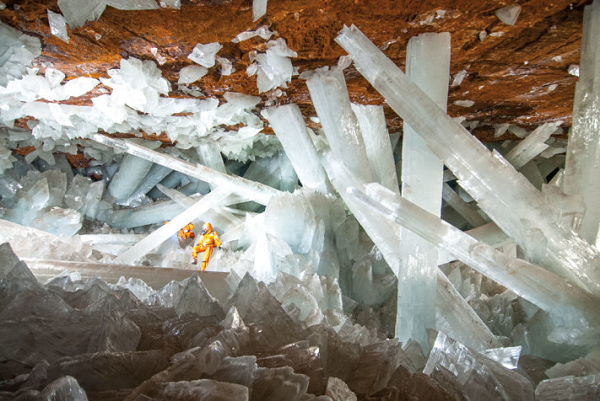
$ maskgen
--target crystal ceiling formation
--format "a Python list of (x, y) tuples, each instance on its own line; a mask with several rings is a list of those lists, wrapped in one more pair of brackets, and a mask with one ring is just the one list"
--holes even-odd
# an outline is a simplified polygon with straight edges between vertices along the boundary
[[(286, 2), (113, 0), (48, 2), (4, 1), (0, 7), (0, 399), (237, 399), (360, 400), (443, 399), (593, 399), (598, 393), (600, 330), (600, 255), (598, 248), (597, 166), (599, 145), (600, 3), (460, 2), (448, 10), (427, 1), (418, 6), (393, 2), (340, 5)], [(210, 222), (223, 241), (203, 273), (191, 264), (191, 246), (177, 239), (178, 230), (193, 221), (198, 241), (203, 223)]]

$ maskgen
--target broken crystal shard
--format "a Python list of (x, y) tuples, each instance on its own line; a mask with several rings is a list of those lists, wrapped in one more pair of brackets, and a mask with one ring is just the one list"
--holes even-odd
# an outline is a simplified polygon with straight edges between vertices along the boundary
[(267, 4), (268, 0), (253, 0), (252, 11), (253, 9), (253, 21), (255, 22), (259, 19), (266, 14), (267, 8)]
[(470, 100), (457, 100), (453, 102), (454, 105), (462, 107), (469, 107), (473, 106), (475, 102)]
[(508, 25), (514, 25), (516, 22), (521, 11), (521, 6), (517, 4), (512, 5), (508, 6), (498, 9), (495, 13), (499, 20)]
[(266, 43), (267, 48), (266, 53), (262, 53), (255, 56), (255, 59), (259, 67), (257, 71), (257, 85), (260, 93), (268, 91), (277, 87), (287, 88), (287, 82), (291, 81), (294, 69), (289, 58), (298, 56), (296, 52), (288, 48), (284, 39), (280, 38), (279, 39), (270, 41)]
[(69, 44), (69, 37), (67, 32), (65, 18), (61, 14), (52, 12), (51, 10), (47, 10), (48, 17), (50, 28), (51, 33), (56, 36), (60, 39)]
[(207, 68), (202, 66), (196, 65), (193, 65), (182, 68), (179, 73), (178, 83), (179, 85), (184, 84), (192, 83), (205, 76), (208, 72)]
[(455, 75), (451, 85), (453, 87), (458, 86), (462, 83), (464, 79), (468, 74), (466, 70), (462, 70)]
[[(408, 230), (400, 229), (400, 237), (401, 260), (398, 272), (398, 307), (396, 325), (396, 336), (402, 342), (406, 342), (410, 338), (420, 343), (425, 351), (428, 347), (426, 329), (435, 327), (435, 298), (437, 282), (437, 263), (438, 253), (437, 248)], [(436, 216), (440, 216), (443, 173), (443, 163), (431, 151), (425, 142), (410, 125), (406, 123), (402, 146), (402, 171), (401, 179), (403, 196)], [(439, 107), (446, 111), (450, 57), (450, 35), (446, 33), (429, 33), (410, 38), (407, 48), (407, 73), (411, 80), (433, 99)], [(390, 188), (395, 193), (399, 195), (397, 188)]]
[(511, 258), (478, 241), (438, 218), (422, 210), (401, 197), (393, 196), (391, 192), (376, 184), (367, 184), (368, 195), (357, 189), (350, 189), (351, 196), (371, 207), (372, 211), (386, 216), (439, 247), (454, 254), (457, 258), (498, 283), (550, 313), (561, 315), (570, 313), (569, 308), (575, 308), (594, 324), (600, 323), (600, 315), (591, 305), (595, 303), (595, 298), (588, 293), (579, 290), (566, 280), (540, 267), (519, 259)]
[(290, 104), (273, 108), (263, 110), (262, 114), (268, 119), (294, 168), (303, 186), (317, 190), (323, 193), (331, 192), (331, 187), (319, 159), (317, 151), (310, 137), (299, 107), (295, 104)]
[(592, 245), (599, 245), (600, 208), (597, 207), (597, 200), (600, 195), (600, 185), (597, 179), (597, 172), (600, 165), (600, 136), (598, 128), (598, 121), (600, 117), (600, 87), (598, 83), (600, 76), (600, 17), (600, 2), (596, 1), (584, 8), (583, 31), (581, 49), (580, 74), (576, 87), (573, 109), (573, 128), (568, 142), (564, 181), (564, 189), (566, 193), (582, 196), (585, 207), (585, 211), (579, 229), (580, 235)]
[(539, 192), (503, 158), (496, 152), (491, 153), (467, 131), (446, 114), (400, 71), (398, 67), (364, 36), (355, 26), (345, 28), (336, 39), (352, 56), (356, 67), (384, 97), (389, 105), (424, 138), (429, 147), (450, 169), (461, 181), (461, 185), (478, 203), (482, 210), (519, 244), (526, 243), (528, 230), (534, 227), (541, 230), (547, 240), (547, 250), (543, 263), (544, 267), (574, 282), (583, 288), (596, 294), (600, 294), (599, 280), (594, 277), (600, 276), (600, 253), (572, 232), (565, 231), (554, 221), (552, 212)]
[(234, 70), (232, 62), (226, 58), (222, 57), (216, 56), (216, 62), (220, 65), (221, 71), (221, 75), (226, 76), (230, 75), (236, 70)]
[(208, 68), (215, 66), (215, 55), (223, 46), (217, 42), (206, 44), (197, 43), (192, 52), (188, 57), (189, 59), (202, 66)]
[(450, 339), (444, 333), (439, 332), (423, 372), (435, 380), (441, 367), (451, 373), (450, 378), (458, 384), (467, 397), (471, 399), (478, 399), (482, 397), (494, 397), (498, 399), (534, 400), (534, 390), (529, 380), (517, 373), (505, 368), (496, 362), (469, 350), (461, 344)]
[(521, 354), (522, 346), (515, 346), (517, 347), (512, 347), (496, 348), (485, 350), (481, 354), (499, 363), (506, 368), (511, 369), (516, 369), (518, 366), (519, 358)]
[(82, 226), (83, 222), (83, 215), (76, 211), (71, 209), (64, 209), (57, 207), (53, 207), (49, 210), (48, 210), (30, 223), (31, 227), (51, 233), (55, 235), (60, 235), (70, 237), (78, 233)]
[(102, 0), (101, 1), (93, 0), (58, 0), (58, 5), (60, 9), (71, 29), (83, 26), (87, 21), (96, 20), (101, 16), (106, 6), (106, 1)]

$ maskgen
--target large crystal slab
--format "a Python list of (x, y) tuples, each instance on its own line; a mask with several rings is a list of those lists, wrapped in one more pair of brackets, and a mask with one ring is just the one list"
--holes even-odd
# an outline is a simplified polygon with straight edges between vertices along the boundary
[(175, 157), (150, 150), (142, 146), (126, 141), (98, 134), (93, 137), (94, 141), (98, 142), (117, 149), (122, 150), (139, 157), (170, 168), (174, 170), (199, 179), (216, 186), (225, 185), (230, 187), (233, 192), (239, 195), (243, 198), (249, 199), (261, 204), (266, 205), (271, 197), (280, 192), (275, 189), (269, 187), (262, 184), (251, 182), (240, 177), (236, 177), (225, 174), (201, 165), (195, 165)]
[[(360, 202), (348, 195), (346, 189), (354, 185), (359, 185), (355, 179), (340, 165), (326, 158), (326, 168), (332, 182), (343, 198), (346, 204), (363, 227), (380, 251), (390, 267), (398, 274), (398, 268), (400, 264), (400, 256), (398, 252), (399, 235), (399, 226), (388, 222), (385, 218), (377, 217), (377, 213), (373, 213), (373, 209), (364, 207)], [(464, 333), (471, 331), (478, 334), (470, 336), (476, 349), (484, 349), (495, 343), (495, 338), (464, 300), (457, 292), (448, 290), (447, 286), (437, 285), (437, 293), (440, 298), (453, 306), (453, 308), (447, 308), (443, 310), (454, 315), (444, 318), (445, 322), (459, 323), (457, 327), (452, 327), (454, 331)], [(461, 338), (469, 336), (462, 335)]]
[(500, 364), (470, 350), (459, 343), (447, 337), (443, 332), (439, 332), (423, 372), (436, 380), (444, 370), (449, 373), (451, 380), (458, 384), (466, 396), (473, 399), (525, 400), (534, 400), (534, 390), (530, 381), (518, 373), (505, 368)]
[(167, 167), (156, 164), (153, 164), (146, 175), (133, 192), (125, 203), (129, 203), (141, 197), (149, 192), (169, 174), (173, 171)]
[(330, 70), (322, 69), (316, 70), (307, 80), (307, 84), (314, 105), (322, 125), (326, 137), (335, 156), (339, 160), (355, 175), (365, 182), (372, 182), (373, 178), (366, 154), (365, 142), (356, 117), (352, 109), (342, 69), (339, 65)]
[(368, 184), (366, 188), (367, 194), (358, 189), (351, 189), (352, 196), (370, 206), (373, 213), (379, 213), (412, 231), (428, 241), (453, 254), (461, 261), (546, 311), (560, 315), (567, 315), (571, 313), (570, 308), (577, 310), (594, 324), (600, 321), (600, 315), (593, 306), (596, 302), (596, 297), (590, 295), (559, 276), (537, 266), (520, 259), (511, 258), (476, 240), (440, 219), (424, 211), (401, 197), (396, 196), (377, 184)]
[(367, 158), (372, 172), (374, 181), (380, 183), (387, 188), (393, 191), (398, 191), (398, 183), (390, 138), (386, 125), (383, 106), (369, 105), (363, 105), (352, 103), (352, 109), (357, 118), (365, 145)]
[(344, 29), (336, 40), (350, 53), (357, 68), (384, 97), (389, 105), (424, 138), (428, 146), (460, 180), (460, 185), (474, 198), (485, 213), (520, 245), (525, 249), (533, 231), (539, 232), (544, 243), (545, 252), (542, 262), (543, 266), (596, 294), (600, 294), (600, 253), (572, 232), (565, 230), (557, 223), (559, 211), (550, 207), (540, 192), (536, 189), (503, 158), (496, 152), (491, 153), (463, 127), (446, 114), (403, 74), (401, 70), (362, 34), (355, 26)]
[[(133, 194), (153, 165), (151, 161), (128, 154), (126, 154), (119, 166), (118, 170), (112, 178), (110, 183), (107, 188), (108, 192), (115, 200), (118, 203), (124, 202)], [(151, 147), (154, 148), (161, 146), (159, 141), (151, 143)]]
[(597, 172), (600, 167), (600, 129), (597, 122), (600, 116), (600, 2), (596, 1), (584, 8), (583, 30), (580, 61), (580, 73), (575, 94), (573, 110), (573, 128), (568, 142), (565, 168), (564, 191), (569, 194), (582, 195), (586, 208), (579, 229), (579, 234), (591, 244), (598, 245), (598, 234), (600, 222), (600, 210), (597, 206), (597, 201), (600, 196), (600, 184), (597, 178)]
[[(488, 224), (466, 231), (467, 234), (479, 241), (487, 244), (494, 248), (496, 248), (515, 243), (494, 223), (487, 223)], [(452, 255), (442, 250), (438, 255), (438, 266), (449, 262), (456, 259)]]
[[(401, 262), (398, 278), (398, 306), (396, 326), (396, 335), (403, 343), (411, 338), (420, 343), (424, 350), (428, 348), (426, 329), (435, 327), (435, 300), (437, 281), (437, 264), (438, 252), (436, 248), (409, 231), (401, 228)], [(402, 195), (429, 212), (439, 216), (441, 212), (441, 193), (443, 173), (443, 164), (436, 155), (431, 152), (424, 141), (410, 125), (405, 124), (402, 146)], [(442, 109), (446, 111), (450, 57), (450, 35), (446, 33), (437, 34), (428, 33), (411, 38), (407, 47), (407, 73), (411, 80), (433, 99)], [(390, 188), (393, 192), (398, 193), (394, 188)]]
[(109, 216), (106, 222), (112, 227), (121, 229), (124, 228), (130, 228), (143, 226), (151, 224), (161, 224), (165, 221), (170, 220), (184, 210), (182, 206), (175, 202), (171, 201), (163, 201), (128, 209), (124, 209), (113, 211)]
[(331, 187), (321, 164), (315, 147), (310, 137), (299, 108), (296, 104), (291, 104), (263, 110), (263, 115), (268, 119), (283, 147), (286, 154), (290, 160), (303, 186), (317, 190), (323, 193), (327, 193), (331, 191)]

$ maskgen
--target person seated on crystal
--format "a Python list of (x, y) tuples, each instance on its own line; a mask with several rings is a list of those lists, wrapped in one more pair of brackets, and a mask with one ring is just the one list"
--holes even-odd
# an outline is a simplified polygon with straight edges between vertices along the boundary
[(202, 260), (201, 271), (205, 270), (208, 264), (215, 246), (221, 248), (221, 242), (217, 233), (213, 229), (211, 223), (207, 222), (203, 226), (204, 233), (202, 237), (199, 241), (197, 245), (192, 248), (192, 252), (193, 264), (197, 264), (197, 257), (200, 252), (205, 252)]

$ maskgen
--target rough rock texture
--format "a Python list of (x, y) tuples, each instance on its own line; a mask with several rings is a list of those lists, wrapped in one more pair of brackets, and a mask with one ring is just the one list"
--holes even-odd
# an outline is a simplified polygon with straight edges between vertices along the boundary
[[(108, 69), (117, 67), (122, 56), (157, 60), (165, 77), (174, 85), (170, 96), (185, 97), (177, 88), (178, 72), (192, 63), (187, 57), (197, 43), (219, 42), (224, 46), (218, 55), (231, 61), (236, 72), (225, 77), (218, 66), (210, 69), (208, 74), (192, 85), (207, 95), (221, 98), (227, 90), (257, 95), (256, 77), (248, 77), (245, 71), (250, 62), (250, 51), (264, 51), (265, 41), (257, 37), (238, 43), (230, 42), (238, 33), (265, 25), (276, 31), (299, 56), (291, 60), (301, 71), (331, 64), (346, 52), (333, 41), (343, 25), (355, 24), (398, 65), (404, 68), (406, 43), (410, 37), (425, 32), (450, 32), (452, 36), (451, 75), (464, 70), (468, 73), (461, 84), (450, 88), (448, 113), (481, 123), (472, 132), (483, 140), (492, 140), (494, 131), (491, 124), (510, 123), (530, 128), (547, 121), (562, 120), (570, 126), (574, 88), (577, 78), (568, 73), (569, 65), (579, 63), (583, 7), (592, 1), (544, 0), (521, 1), (522, 10), (514, 26), (506, 25), (496, 17), (495, 10), (513, 3), (502, 0), (485, 1), (459, 0), (450, 3), (437, 0), (412, 1), (374, 0), (307, 1), (285, 0), (269, 3), (266, 15), (253, 24), (251, 0), (182, 0), (180, 9), (161, 8), (143, 11), (121, 11), (108, 6), (99, 19), (73, 30), (68, 27), (69, 45), (50, 33), (47, 10), (60, 12), (56, 0), (5, 0), (6, 8), (0, 11), (0, 21), (41, 39), (44, 53), (35, 62), (42, 71), (51, 66), (65, 72), (68, 79), (80, 76), (105, 77)], [(351, 67), (345, 71), (351, 99), (361, 103), (382, 103), (382, 97)], [(314, 124), (307, 117), (315, 115), (304, 80), (295, 77), (276, 103), (295, 102), (299, 104), (309, 125)], [(392, 132), (402, 126), (401, 119), (386, 106), (386, 118)], [(90, 104), (90, 98), (107, 89), (101, 85), (85, 96), (70, 101), (79, 104)], [(471, 107), (455, 105), (454, 101), (474, 101)], [(499, 139), (514, 138), (507, 133)]]

